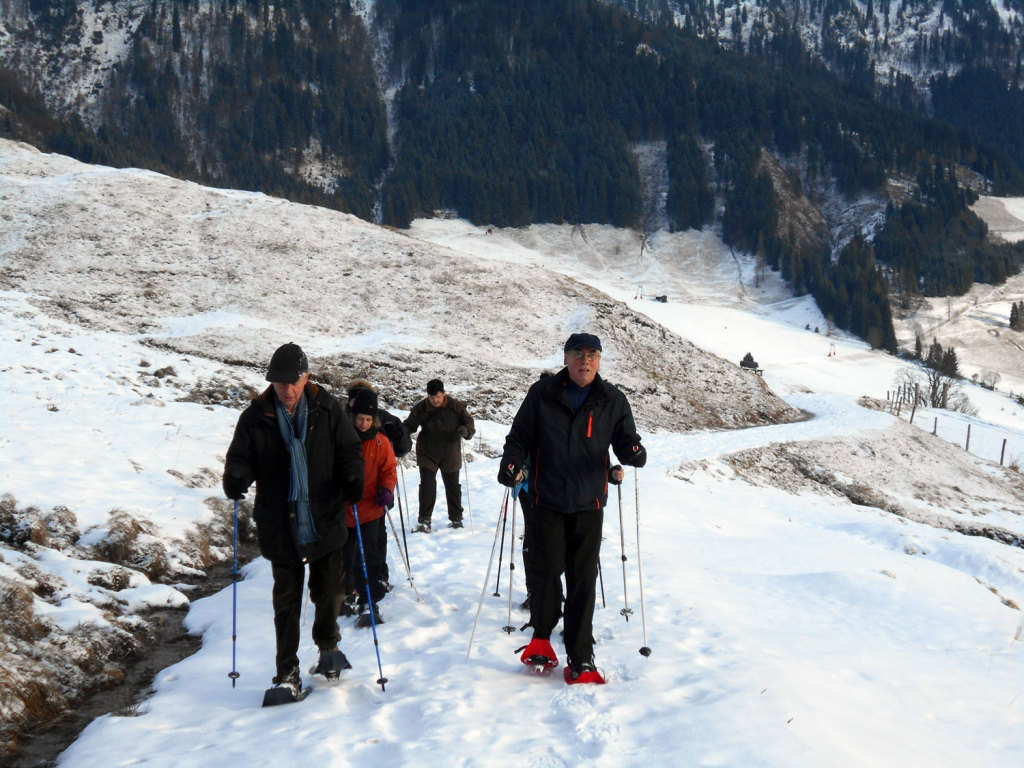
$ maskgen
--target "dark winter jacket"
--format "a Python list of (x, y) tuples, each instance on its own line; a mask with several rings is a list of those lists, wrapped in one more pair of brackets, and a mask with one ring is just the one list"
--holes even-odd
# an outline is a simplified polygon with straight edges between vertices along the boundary
[(414, 405), (404, 423), (411, 434), (420, 429), (416, 442), (417, 465), (430, 471), (455, 472), (461, 470), (462, 462), (459, 427), (464, 426), (468, 429), (467, 440), (475, 434), (475, 423), (473, 418), (469, 415), (465, 404), (446, 394), (443, 404), (439, 407), (432, 406), (427, 398)]
[(280, 432), (276, 411), (277, 398), (271, 386), (255, 399), (239, 418), (225, 463), (224, 490), (229, 497), (245, 491), (254, 480), (256, 487), (253, 516), (256, 524), (261, 554), (272, 562), (286, 564), (313, 560), (342, 547), (347, 537), (346, 502), (358, 502), (362, 496), (364, 476), (362, 445), (350, 419), (338, 401), (324, 390), (310, 382), (304, 390), (308, 410), (306, 441), (310, 505), (319, 540), (300, 554), (295, 545), (293, 505), (288, 501), (290, 486), (290, 455)]
[(400, 418), (381, 408), (378, 412), (378, 417), (381, 423), (381, 430), (391, 443), (396, 459), (408, 454), (412, 447), (411, 435)]
[(540, 380), (532, 385), (518, 411), (504, 445), (502, 463), (520, 468), (528, 461), (532, 469), (529, 479), (530, 492), (536, 505), (566, 513), (603, 508), (607, 501), (609, 460), (608, 451), (610, 446), (623, 464), (631, 464), (640, 442), (629, 403), (623, 393), (597, 375), (592, 383), (589, 397), (576, 414), (566, 389), (570, 383), (567, 368), (557, 374)]

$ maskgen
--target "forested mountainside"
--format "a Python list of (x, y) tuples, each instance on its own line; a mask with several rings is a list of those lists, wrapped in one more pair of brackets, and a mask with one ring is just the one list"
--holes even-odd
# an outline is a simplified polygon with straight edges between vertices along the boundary
[(700, 0), (622, 0), (617, 4), (652, 22), (676, 24), (705, 39), (717, 40), (724, 46), (756, 55), (781, 41), (801, 49), (847, 81), (890, 102), (910, 108), (924, 110), (991, 143), (1001, 146), (1020, 166), (1024, 161), (1024, 134), (1016, 128), (1024, 118), (1024, 97), (1021, 86), (1024, 39), (1024, 0), (738, 0), (719, 2)]
[[(992, 92), (972, 87), (970, 77), (1012, 78), (1019, 69), (1019, 0), (1004, 5), (1007, 24), (967, 26), (964, 20), (989, 19), (986, 2), (945, 3), (941, 25), (917, 30), (930, 62), (949, 65), (927, 84), (893, 66), (887, 83), (880, 75), (881, 29), (909, 36), (907, 18), (928, 16), (923, 4), (761, 3), (598, 2), (594, 0), (300, 0), (275, 4), (261, 0), (0, 0), (0, 132), (88, 161), (147, 167), (210, 184), (253, 189), (342, 210), (392, 226), (448, 210), (477, 223), (512, 227), (533, 222), (606, 223), (645, 230), (719, 227), (724, 241), (781, 271), (797, 293), (811, 292), (836, 324), (894, 351), (890, 296), (959, 294), (976, 281), (997, 282), (1020, 269), (1024, 248), (989, 242), (984, 225), (967, 207), (978, 190), (1024, 194), (1019, 126), (986, 116), (978, 127), (938, 118), (962, 112), (963, 92)], [(658, 168), (666, 182), (654, 185), (641, 168)], [(1007, 117), (1019, 92), (1015, 79), (1005, 102)], [(1000, 67), (964, 69), (967, 62), (999, 61)], [(839, 213), (852, 208), (867, 211), (852, 223)]]

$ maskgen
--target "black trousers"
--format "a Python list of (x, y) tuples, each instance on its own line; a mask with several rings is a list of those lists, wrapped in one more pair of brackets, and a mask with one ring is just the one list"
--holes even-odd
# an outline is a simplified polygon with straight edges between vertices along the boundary
[(529, 549), (530, 553), (528, 567), (532, 570), (530, 603), (531, 623), (534, 629), (534, 637), (549, 639), (560, 615), (561, 577), (565, 573), (564, 639), (566, 652), (570, 661), (586, 662), (593, 658), (593, 617), (596, 601), (596, 584), (603, 523), (603, 510), (589, 510), (566, 514), (541, 507), (534, 507), (527, 518)]
[(379, 540), (386, 539), (385, 517), (360, 524), (358, 535), (355, 528), (349, 528), (347, 541), (343, 549), (344, 555), (347, 591), (355, 589), (360, 603), (367, 603), (366, 578), (363, 571), (363, 561), (359, 546), (359, 535), (361, 535), (366, 558), (366, 569), (369, 580), (371, 597), (374, 604), (378, 603), (385, 595), (381, 571), (384, 554)]
[[(436, 471), (420, 467), (419, 504), (418, 523), (430, 523), (432, 516), (437, 492)], [(461, 485), (459, 479), (459, 470), (452, 472), (440, 472), (444, 486), (449, 520), (454, 521), (463, 519), (463, 509), (461, 503)]]
[[(297, 654), (300, 638), (300, 623), (304, 594), (303, 585), (305, 574), (305, 565), (284, 565), (272, 563), (273, 583), (272, 595), (276, 638), (276, 667), (278, 678), (299, 667)], [(308, 564), (309, 570), (309, 593), (315, 608), (312, 637), (319, 649), (331, 649), (341, 640), (337, 622), (341, 599), (340, 586), (343, 559), (342, 550), (338, 549)]]

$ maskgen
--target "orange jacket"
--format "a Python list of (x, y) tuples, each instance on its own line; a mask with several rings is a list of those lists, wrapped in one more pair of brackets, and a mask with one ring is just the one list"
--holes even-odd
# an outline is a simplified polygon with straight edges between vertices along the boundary
[[(375, 501), (379, 488), (386, 487), (394, 493), (397, 485), (397, 461), (390, 441), (378, 431), (373, 437), (362, 442), (362, 450), (364, 462), (364, 488), (362, 500), (358, 503), (360, 524), (378, 519), (385, 514), (385, 509), (377, 505)], [(356, 522), (353, 508), (350, 503), (347, 507), (347, 526), (354, 529)]]

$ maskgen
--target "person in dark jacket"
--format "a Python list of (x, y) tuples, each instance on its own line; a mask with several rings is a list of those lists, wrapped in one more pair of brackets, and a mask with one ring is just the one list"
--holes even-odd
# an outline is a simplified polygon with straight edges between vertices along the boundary
[[(378, 406), (377, 415), (380, 422), (380, 431), (390, 441), (395, 457), (399, 460), (410, 452), (412, 445), (411, 436), (400, 418)], [(376, 557), (381, 565), (379, 575), (381, 586), (386, 591), (390, 590), (389, 569), (387, 558), (388, 536), (385, 528), (384, 535), (378, 538)], [(351, 413), (353, 400), (361, 392), (377, 393), (371, 382), (365, 379), (357, 379), (352, 381), (347, 390), (349, 412)], [(393, 500), (386, 508), (390, 510), (394, 505)], [(346, 607), (343, 605), (342, 614), (346, 614)], [(396, 497), (398, 492), (396, 487), (395, 491)]]
[(298, 657), (305, 566), (309, 565), (309, 591), (316, 610), (311, 634), (322, 655), (336, 651), (340, 636), (337, 619), (341, 596), (342, 548), (347, 538), (346, 502), (357, 502), (362, 498), (364, 473), (361, 442), (341, 404), (326, 391), (310, 381), (306, 356), (298, 345), (291, 343), (280, 346), (272, 356), (266, 378), (272, 384), (241, 413), (226, 458), (223, 486), (227, 498), (240, 500), (253, 482), (257, 483), (253, 512), (261, 555), (272, 563), (274, 617), (276, 636), (276, 685), (287, 686), (296, 694), (301, 687)]
[(566, 682), (605, 682), (594, 664), (592, 627), (599, 553), (609, 479), (621, 483), (624, 470), (610, 466), (609, 447), (622, 464), (642, 467), (646, 462), (646, 452), (637, 433), (630, 406), (624, 394), (599, 376), (602, 348), (600, 339), (591, 333), (573, 333), (564, 345), (564, 367), (559, 373), (534, 383), (520, 406), (504, 445), (497, 481), (514, 488), (524, 480), (523, 465), (528, 462), (531, 469), (529, 485), (532, 507), (527, 523), (533, 574), (529, 607), (533, 638), (521, 657), (525, 664), (545, 659), (548, 666), (558, 665), (549, 638), (560, 616), (561, 576), (565, 574), (564, 638), (567, 657)]
[(433, 379), (427, 383), (427, 398), (414, 405), (404, 423), (411, 434), (420, 429), (416, 442), (416, 457), (420, 472), (418, 524), (414, 532), (430, 532), (432, 515), (436, 497), (436, 474), (440, 471), (445, 490), (450, 527), (463, 528), (463, 513), (459, 475), (462, 465), (462, 450), (460, 440), (470, 440), (475, 433), (475, 424), (464, 403), (446, 394), (443, 383), (438, 379)]

